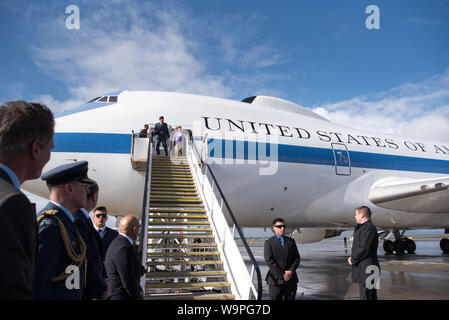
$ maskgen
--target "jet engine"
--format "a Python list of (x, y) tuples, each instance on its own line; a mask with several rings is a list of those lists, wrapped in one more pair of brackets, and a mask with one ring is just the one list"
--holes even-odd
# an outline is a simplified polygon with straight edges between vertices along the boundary
[(321, 228), (297, 228), (291, 233), (291, 237), (295, 239), (295, 241), (299, 244), (318, 242), (326, 238), (334, 237), (340, 235), (344, 230), (325, 229)]

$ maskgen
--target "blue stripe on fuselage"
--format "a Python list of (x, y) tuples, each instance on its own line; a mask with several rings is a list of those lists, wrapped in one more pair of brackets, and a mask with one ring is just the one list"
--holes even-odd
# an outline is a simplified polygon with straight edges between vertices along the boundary
[(131, 146), (132, 134), (122, 134), (100, 133), (55, 133), (54, 138), (55, 148), (51, 151), (56, 152), (90, 153), (131, 154)]
[[(278, 144), (271, 144), (242, 141), (214, 139), (208, 139), (209, 157), (251, 160), (272, 160), (282, 162), (312, 164), (335, 166), (332, 149)], [(55, 133), (55, 146), (52, 152), (94, 153), (117, 154), (131, 154), (131, 148), (132, 134), (92, 133)], [(449, 160), (443, 160), (363, 152), (349, 151), (351, 167), (391, 170), (410, 171), (449, 174)], [(274, 154), (278, 156), (270, 157), (271, 150)], [(232, 152), (228, 151), (232, 145)]]
[[(332, 149), (300, 146), (279, 144), (278, 145), (252, 142), (215, 139), (208, 139), (209, 153), (209, 157), (234, 159), (255, 160), (270, 160), (282, 162), (325, 165), (331, 166), (335, 166), (335, 161)], [(349, 151), (349, 155), (351, 167), (406, 171), (427, 172), (432, 173), (449, 174), (449, 160), (443, 160), (403, 156), (353, 151)], [(273, 155), (269, 156), (272, 149)]]

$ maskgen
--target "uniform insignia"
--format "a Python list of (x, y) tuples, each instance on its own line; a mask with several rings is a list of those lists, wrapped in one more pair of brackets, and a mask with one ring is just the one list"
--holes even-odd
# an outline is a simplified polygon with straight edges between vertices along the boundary
[(58, 211), (59, 210), (49, 209), (51, 210), (47, 210), (42, 213), (44, 214), (53, 215), (57, 213)]

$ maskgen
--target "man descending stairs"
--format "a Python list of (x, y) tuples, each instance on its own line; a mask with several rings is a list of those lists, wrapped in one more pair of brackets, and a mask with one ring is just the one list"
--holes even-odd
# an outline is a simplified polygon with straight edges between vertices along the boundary
[(227, 275), (223, 268), (223, 263), (220, 259), (220, 254), (202, 202), (198, 195), (191, 173), (190, 169), (185, 157), (175, 157), (153, 156), (151, 172), (151, 190), (149, 219), (147, 265), (149, 271), (146, 275), (146, 299), (234, 299), (230, 289), (231, 284), (227, 280)]

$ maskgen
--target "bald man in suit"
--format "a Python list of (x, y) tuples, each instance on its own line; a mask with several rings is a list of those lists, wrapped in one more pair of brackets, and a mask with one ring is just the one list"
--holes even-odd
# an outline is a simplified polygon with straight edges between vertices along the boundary
[(132, 216), (125, 216), (120, 221), (119, 227), (120, 233), (112, 242), (106, 254), (106, 267), (107, 273), (111, 286), (111, 300), (139, 300), (143, 299), (143, 292), (140, 286), (140, 279), (143, 274), (143, 269), (141, 265), (141, 260), (137, 252), (137, 247), (135, 243), (139, 234), (140, 226), (138, 219)]

